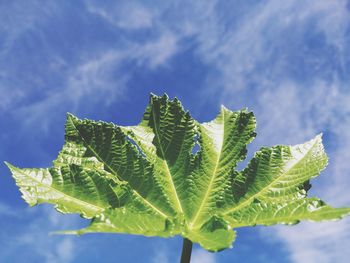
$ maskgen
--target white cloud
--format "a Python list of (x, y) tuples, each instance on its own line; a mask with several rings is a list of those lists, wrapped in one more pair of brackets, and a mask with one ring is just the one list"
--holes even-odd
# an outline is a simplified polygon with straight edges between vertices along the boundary
[(65, 229), (73, 229), (77, 227), (77, 216), (72, 216), (62, 215), (58, 213), (50, 206), (41, 206), (34, 209), (30, 208), (19, 208), (15, 210), (16, 214), (5, 213), (9, 220), (14, 220), (22, 222), (15, 227), (17, 228), (9, 229), (9, 226), (2, 226), (3, 230), (2, 236), (4, 241), (6, 235), (6, 242), (2, 243), (0, 251), (3, 260), (9, 260), (17, 262), (21, 262), (28, 259), (27, 256), (30, 255), (30, 260), (39, 259), (43, 262), (52, 263), (68, 263), (73, 261), (80, 250), (80, 248), (76, 247), (73, 242), (73, 237), (68, 236), (50, 236), (48, 232), (56, 230), (59, 227)]
[(263, 236), (267, 232), (271, 232), (287, 243), (287, 250), (291, 251), (290, 257), (293, 262), (324, 263), (335, 262), (344, 263), (348, 261), (349, 255), (348, 251), (350, 236), (349, 219), (345, 219), (339, 222), (315, 223), (304, 222), (296, 226), (291, 227), (287, 226), (277, 226), (270, 230), (261, 231)]
[(58, 256), (58, 258), (56, 257), (57, 262), (70, 262), (74, 259), (75, 249), (72, 239), (68, 238), (65, 238), (57, 245), (56, 250), (56, 256)]
[(174, 54), (178, 52), (177, 41), (176, 36), (172, 33), (165, 31), (158, 39), (152, 42), (146, 44), (141, 48), (137, 48), (137, 52), (135, 58), (143, 64), (148, 65), (149, 68), (154, 69), (158, 66), (164, 65)]
[(18, 48), (20, 40), (29, 32), (34, 32), (39, 21), (43, 22), (47, 20), (55, 6), (53, 2), (47, 1), (47, 4), (44, 6), (36, 0), (29, 3), (26, 1), (21, 0), (4, 3), (5, 2), (0, 3), (0, 36), (1, 40), (0, 57), (0, 93), (2, 94), (0, 102), (0, 110), (3, 111), (9, 110), (15, 104), (23, 100), (28, 96), (28, 92), (18, 85), (18, 71), (13, 76), (13, 71), (14, 67), (13, 63), (15, 56), (8, 55), (14, 51), (13, 49), (15, 46), (15, 52), (19, 53)]
[(161, 249), (157, 248), (156, 252), (152, 260), (153, 263), (166, 263), (170, 262), (168, 258), (168, 256), (165, 250), (163, 249), (165, 248)]
[(118, 72), (118, 68), (123, 58), (120, 53), (112, 51), (107, 51), (94, 58), (85, 59), (81, 64), (71, 69), (67, 76), (66, 85), (59, 90), (53, 90), (48, 96), (37, 102), (19, 108), (16, 113), (18, 116), (22, 116), (24, 130), (33, 125), (37, 126), (40, 119), (40, 126), (44, 131), (49, 132), (56, 113), (63, 114), (68, 110), (75, 111), (82, 107), (85, 109), (95, 106), (99, 102), (103, 101), (103, 105), (108, 105), (117, 98), (122, 100), (126, 82), (129, 76), (128, 74), (123, 75)]
[[(40, 244), (41, 246), (39, 251), (39, 248), (35, 248), (35, 253), (42, 256), (44, 259), (46, 263), (67, 263), (72, 262), (75, 258), (76, 253), (73, 241), (69, 238), (64, 238), (60, 241), (58, 241), (53, 244), (53, 242), (49, 242), (47, 243), (51, 246), (49, 248), (41, 243)], [(38, 242), (37, 238), (32, 240), (30, 240), (30, 244)], [(39, 242), (41, 241), (40, 239)]]
[[(208, 85), (209, 89), (224, 88), (223, 98), (229, 95), (233, 96), (233, 92), (249, 88), (253, 82), (259, 87), (262, 80), (269, 83), (269, 87), (273, 89), (275, 80), (289, 76), (295, 65), (289, 63), (300, 56), (304, 56), (304, 64), (310, 67), (319, 67), (328, 62), (323, 57), (307, 56), (309, 47), (305, 45), (306, 34), (324, 34), (327, 44), (334, 46), (339, 56), (338, 60), (344, 60), (346, 40), (344, 37), (350, 18), (345, 7), (346, 1), (306, 1), (285, 1), (271, 0), (260, 4), (250, 5), (243, 12), (237, 13), (235, 23), (228, 23), (227, 20), (234, 19), (225, 17), (226, 13), (220, 14), (217, 1), (209, 1), (204, 5), (199, 4), (192, 7), (190, 15), (186, 13), (183, 23), (179, 23), (178, 27), (191, 28), (190, 32), (198, 41), (197, 53), (205, 63), (217, 68), (220, 74), (209, 80)], [(341, 61), (343, 67), (345, 62)], [(226, 8), (233, 8), (233, 5)], [(263, 66), (268, 63), (268, 67)]]
[[(73, 70), (68, 77), (66, 94), (64, 94), (64, 98), (71, 98), (77, 105), (82, 99), (93, 98), (98, 98), (104, 101), (108, 105), (117, 96), (122, 96), (128, 76), (126, 73), (124, 77), (119, 71), (119, 67), (126, 55), (121, 52), (112, 50), (101, 53), (97, 58), (89, 58)], [(115, 76), (118, 71), (118, 77)]]
[[(31, 223), (27, 229), (16, 237), (17, 243), (25, 245), (33, 251), (31, 252), (42, 256), (45, 260), (46, 263), (71, 263), (77, 254), (79, 248), (75, 247), (71, 237), (61, 236), (50, 236), (49, 233), (57, 229), (57, 221), (61, 222), (59, 227), (70, 229), (75, 227), (72, 226), (76, 223), (76, 218), (68, 217), (58, 213), (51, 207), (35, 208), (41, 211), (40, 216), (37, 216)], [(45, 219), (49, 217), (49, 220)]]
[[(154, 25), (156, 14), (142, 4), (127, 1), (109, 5), (87, 1), (86, 6), (86, 16), (96, 14), (110, 23), (119, 27), (126, 32), (130, 30), (150, 28), (154, 29), (154, 33), (142, 40), (135, 39), (131, 36), (124, 39), (109, 48), (102, 48), (90, 49), (88, 53), (84, 48), (75, 50), (74, 62), (58, 53), (51, 47), (45, 49), (50, 64), (46, 66), (56, 73), (52, 77), (56, 82), (53, 89), (42, 84), (46, 80), (35, 74), (19, 80), (12, 74), (16, 72), (17, 63), (14, 67), (9, 66), (0, 72), (0, 92), (6, 95), (0, 103), (0, 110), (11, 111), (14, 116), (23, 121), (23, 129), (39, 128), (49, 133), (55, 120), (67, 111), (90, 111), (97, 105), (109, 106), (110, 104), (123, 99), (129, 81), (134, 75), (133, 69), (139, 67), (154, 70), (162, 66), (166, 66), (169, 60), (179, 51), (178, 36), (158, 22)], [(43, 12), (49, 16), (55, 15), (54, 3), (47, 8), (40, 8), (36, 13), (31, 9), (31, 14), (7, 20), (0, 14), (1, 27), (6, 31), (6, 48), (0, 56), (6, 58), (12, 53), (14, 42), (19, 36), (33, 30), (32, 25), (44, 23), (46, 18), (40, 19), (35, 14)], [(42, 42), (46, 41), (46, 35), (40, 27), (35, 27), (34, 33), (42, 36)], [(38, 93), (37, 98), (28, 103), (28, 98), (34, 93)], [(17, 20), (21, 22), (20, 25), (16, 25), (16, 30), (10, 31), (11, 25), (15, 25)], [(135, 67), (130, 67), (127, 72), (124, 66), (131, 62)], [(14, 5), (10, 12), (18, 9), (21, 5)], [(12, 107), (16, 107), (16, 111), (12, 111)], [(28, 18), (28, 23), (22, 23)]]
[[(8, 92), (9, 89), (5, 83), (1, 83), (1, 80), (0, 83), (0, 93), (2, 94), (6, 94), (6, 96), (2, 96), (0, 103), (0, 110), (6, 110), (10, 108), (14, 102), (16, 102), (24, 98), (26, 93), (20, 90), (13, 90), (10, 92)], [(1, 75), (0, 77), (1, 79)]]
[(20, 211), (18, 211), (12, 207), (11, 207), (8, 205), (4, 203), (0, 202), (0, 213), (1, 217), (10, 217), (14, 218), (19, 217), (21, 216), (19, 212)]
[[(178, 253), (174, 254), (172, 250), (172, 253), (163, 245), (159, 245), (155, 250), (154, 257), (153, 255), (152, 262), (155, 263), (166, 263), (175, 261), (179, 261), (181, 251), (178, 251)], [(192, 251), (191, 258), (191, 262), (194, 263), (216, 263), (215, 254), (207, 251), (201, 248), (197, 249), (193, 249)]]
[(192, 253), (193, 253), (191, 258), (191, 262), (194, 263), (214, 263), (216, 262), (215, 258), (215, 254), (204, 250), (202, 249), (194, 249)]
[(112, 24), (118, 27), (125, 29), (131, 30), (148, 28), (152, 26), (153, 15), (150, 10), (146, 8), (139, 3), (133, 2), (119, 2), (112, 5), (103, 6), (100, 2), (93, 3), (91, 0), (87, 4), (89, 12), (97, 14)]
[[(58, 113), (62, 114), (62, 111), (77, 111), (80, 107), (84, 109), (92, 108), (102, 103), (107, 106), (116, 101), (123, 99), (127, 87), (127, 83), (132, 76), (133, 72), (127, 72), (123, 67), (124, 63), (131, 61), (137, 65), (151, 69), (166, 65), (167, 61), (178, 51), (176, 39), (172, 33), (168, 32), (163, 32), (159, 37), (144, 44), (136, 44), (131, 42), (125, 49), (121, 48), (116, 48), (91, 55), (84, 59), (83, 62), (76, 66), (71, 68), (66, 77), (65, 85), (59, 90), (52, 91), (47, 97), (35, 103), (20, 107), (15, 114), (23, 119), (23, 127), (26, 129), (34, 124), (37, 128), (40, 119), (40, 126), (44, 131), (49, 132), (54, 116)], [(13, 101), (8, 101), (7, 104), (13, 103)], [(7, 90), (12, 87), (6, 87)]]
[(4, 3), (0, 3), (0, 34), (3, 36), (2, 39), (3, 42), (0, 51), (0, 60), (2, 57), (2, 55), (8, 52), (16, 41), (20, 37), (26, 32), (35, 28), (35, 23), (37, 23), (40, 19), (44, 18), (44, 14), (49, 12), (50, 8), (54, 6), (48, 1), (44, 8), (38, 1), (32, 1), (30, 4), (26, 1), (20, 1)]

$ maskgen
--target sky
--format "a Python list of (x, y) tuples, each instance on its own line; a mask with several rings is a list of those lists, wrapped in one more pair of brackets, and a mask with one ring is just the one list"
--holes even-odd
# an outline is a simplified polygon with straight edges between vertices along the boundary
[[(122, 125), (133, 125), (138, 123), (148, 102), (150, 92), (160, 95), (167, 93), (171, 98), (178, 97), (194, 118), (202, 122), (211, 120), (217, 115), (221, 104), (232, 110), (247, 107), (255, 113), (257, 120), (257, 137), (249, 147), (248, 161), (262, 145), (286, 144), (290, 145), (302, 143), (322, 132), (326, 150), (330, 159), (328, 167), (312, 184), (311, 195), (320, 197), (335, 207), (350, 206), (350, 169), (347, 162), (350, 158), (350, 36), (350, 1), (340, 0), (306, 1), (255, 0), (207, 1), (106, 1), (98, 0), (54, 1), (0, 0), (0, 161), (7, 161), (19, 167), (49, 167), (63, 145), (66, 111), (81, 117), (112, 122)], [(72, 236), (48, 235), (53, 231), (64, 229), (76, 229), (87, 225), (88, 221), (76, 215), (61, 215), (49, 205), (41, 205), (30, 209), (22, 199), (9, 171), (4, 164), (0, 164), (0, 262), (45, 262), (49, 263), (98, 262), (138, 262), (161, 263), (178, 262), (182, 243), (181, 237), (164, 239), (118, 234), (91, 234), (78, 237)], [(192, 263), (246, 262), (250, 263), (277, 262), (284, 263), (303, 262), (310, 263), (347, 262), (350, 255), (350, 217), (337, 222), (317, 223), (303, 222), (295, 226), (252, 227), (239, 229), (233, 248), (217, 253), (209, 253), (194, 244)]]

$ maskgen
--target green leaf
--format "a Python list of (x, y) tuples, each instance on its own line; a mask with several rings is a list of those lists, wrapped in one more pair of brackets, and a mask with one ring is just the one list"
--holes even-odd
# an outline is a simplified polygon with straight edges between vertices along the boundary
[(81, 234), (98, 232), (109, 233), (121, 233), (136, 234), (148, 236), (158, 236), (165, 237), (172, 236), (179, 233), (176, 225), (171, 221), (166, 219), (160, 215), (151, 211), (141, 211), (132, 207), (121, 207), (123, 208), (110, 209), (101, 214), (97, 214), (90, 225), (87, 228), (75, 231), (65, 231), (62, 233), (71, 234)]
[[(255, 137), (255, 116), (245, 109), (234, 112), (222, 107), (220, 113), (213, 121), (198, 124), (183, 108), (179, 100), (170, 100), (166, 95), (159, 97), (152, 94), (149, 104), (139, 125), (123, 127), (101, 121), (81, 120), (71, 114), (67, 114), (65, 144), (51, 168), (43, 169), (20, 169), (8, 164), (25, 201), (32, 206), (44, 202), (54, 204), (58, 211), (66, 213), (78, 213), (91, 220), (91, 224), (85, 229), (63, 232), (69, 234), (80, 234), (96, 232), (124, 233), (166, 237), (180, 235), (200, 244), (204, 248), (211, 251), (217, 251), (230, 247), (236, 235), (233, 228), (246, 226), (280, 224), (294, 224), (302, 220), (318, 221), (339, 219), (350, 212), (350, 208), (332, 208), (319, 199), (307, 197), (307, 192), (311, 186), (309, 181), (320, 173), (328, 163), (320, 135), (306, 143), (294, 146), (285, 146), (263, 147), (242, 171), (236, 171), (237, 163), (246, 158), (247, 146)], [(194, 152), (195, 147), (199, 148), (198, 152)]]
[(170, 102), (167, 96), (160, 97), (152, 96), (141, 123), (137, 126), (127, 127), (123, 128), (128, 134), (139, 146), (145, 156), (154, 167), (154, 177), (161, 186), (164, 192), (169, 199), (171, 205), (178, 215), (186, 215), (189, 213), (187, 205), (187, 195), (186, 193), (188, 185), (186, 179), (193, 169), (193, 163), (192, 149), (194, 146), (194, 137), (196, 133), (196, 123), (191, 117), (189, 113), (184, 111), (179, 100), (175, 99), (174, 101)]
[(191, 175), (189, 193), (190, 216), (189, 225), (194, 229), (198, 228), (207, 220), (208, 214), (214, 214), (228, 204), (232, 198), (231, 194), (226, 195), (230, 187), (232, 178), (232, 173), (238, 162), (242, 160), (246, 157), (246, 145), (254, 139), (255, 135), (255, 119), (253, 113), (244, 110), (236, 112), (229, 111), (223, 106), (219, 115), (212, 121), (207, 123), (199, 124), (199, 143), (201, 150), (195, 159), (195, 166), (194, 171)]
[(335, 209), (325, 204), (324, 202), (317, 198), (302, 198), (294, 201), (281, 203), (254, 203), (244, 208), (231, 213), (224, 218), (234, 227), (262, 225), (271, 225), (280, 223), (283, 224), (295, 224), (300, 222), (300, 220), (321, 221), (339, 219), (343, 217), (346, 214), (350, 212), (350, 208), (345, 208)]
[(61, 167), (46, 169), (19, 169), (7, 163), (22, 193), (22, 196), (29, 205), (33, 206), (37, 204), (47, 202), (55, 205), (60, 212), (69, 213), (79, 213), (87, 218), (91, 218), (96, 214), (103, 211), (105, 207), (116, 205), (119, 201), (111, 186), (101, 173), (90, 170), (84, 170), (80, 167), (72, 165), (65, 165)]
[(270, 148), (264, 147), (259, 151), (255, 155), (246, 168), (240, 173), (235, 173), (232, 183), (231, 192), (233, 196), (231, 207), (226, 209), (225, 213), (229, 213), (240, 209), (254, 202), (286, 202), (296, 199), (306, 197), (307, 190), (311, 187), (307, 182), (312, 178), (318, 175), (326, 167), (328, 160), (322, 144), (321, 134), (313, 139), (303, 144), (294, 146), (275, 146)]

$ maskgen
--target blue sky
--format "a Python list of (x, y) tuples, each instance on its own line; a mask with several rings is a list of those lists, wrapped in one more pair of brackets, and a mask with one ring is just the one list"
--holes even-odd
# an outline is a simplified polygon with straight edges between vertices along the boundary
[[(197, 120), (209, 121), (218, 113), (220, 103), (233, 110), (247, 107), (255, 112), (258, 124), (258, 136), (249, 148), (248, 160), (261, 145), (290, 144), (302, 143), (323, 131), (325, 147), (330, 158), (330, 165), (313, 184), (312, 195), (317, 195), (335, 206), (350, 206), (350, 180), (348, 162), (350, 158), (350, 26), (350, 1), (338, 0), (310, 1), (251, 0), (219, 1), (89, 1), (39, 1), (1, 0), (0, 5), (0, 158), (21, 167), (49, 167), (63, 144), (65, 113), (71, 112), (82, 118), (100, 119), (123, 125), (136, 124), (140, 119), (151, 92), (158, 94), (168, 93), (170, 97), (177, 96)], [(88, 262), (178, 262), (181, 246), (181, 238), (163, 239), (124, 235), (48, 236), (49, 232), (61, 229), (76, 229), (89, 223), (75, 215), (59, 215), (50, 205), (27, 208), (5, 165), (0, 165), (0, 262), (51, 262), (55, 263)], [(306, 262), (310, 263), (347, 262), (350, 255), (350, 217), (338, 222), (313, 224), (305, 222), (293, 227), (282, 226), (239, 229), (235, 247), (213, 255), (194, 245), (193, 263), (246, 262)]]

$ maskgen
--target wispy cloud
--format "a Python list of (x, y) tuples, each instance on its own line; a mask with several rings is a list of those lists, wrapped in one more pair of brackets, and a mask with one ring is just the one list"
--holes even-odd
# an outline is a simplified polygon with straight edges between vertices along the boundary
[(196, 263), (214, 263), (218, 262), (215, 260), (215, 254), (204, 250), (202, 249), (194, 249), (193, 252), (193, 254), (191, 258), (191, 262)]
[(76, 227), (78, 222), (76, 217), (64, 217), (56, 212), (52, 207), (45, 206), (34, 209), (24, 208), (19, 208), (15, 209), (1, 203), (1, 215), (11, 221), (15, 221), (18, 224), (16, 228), (12, 228), (10, 224), (2, 225), (3, 232), (1, 234), (1, 247), (0, 252), (2, 260), (19, 262), (23, 261), (32, 262), (39, 261), (49, 263), (67, 263), (72, 262), (79, 251), (79, 248), (75, 247), (72, 237), (59, 236), (53, 237), (47, 233), (61, 227), (70, 228)]
[[(167, 248), (163, 245), (164, 246), (157, 247), (154, 254), (152, 261), (154, 263), (166, 263), (170, 262), (179, 261), (181, 251), (178, 251), (177, 255), (174, 253), (170, 253), (169, 249)], [(192, 250), (191, 261), (193, 263), (216, 263), (215, 254), (200, 248), (199, 249), (195, 248)]]
[(20, 217), (20, 215), (19, 211), (17, 211), (8, 205), (4, 203), (0, 202), (0, 213), (1, 217), (8, 217), (13, 218)]
[[(73, 242), (72, 239), (68, 238), (64, 238), (56, 247), (56, 255), (54, 255), (54, 260), (57, 262), (72, 262), (75, 257), (76, 252), (76, 247), (75, 247)], [(55, 262), (55, 261), (49, 260), (47, 261), (50, 262)]]
[[(27, 23), (23, 23), (23, 16), (9, 20), (5, 14), (0, 16), (2, 22), (3, 34), (7, 49), (2, 50), (0, 57), (0, 66), (5, 65), (0, 73), (0, 90), (3, 94), (7, 94), (0, 103), (1, 110), (10, 112), (19, 119), (25, 120), (23, 124), (26, 130), (33, 126), (48, 131), (57, 117), (67, 111), (88, 111), (95, 107), (107, 107), (112, 103), (124, 98), (129, 80), (133, 77), (134, 69), (143, 68), (153, 70), (166, 65), (169, 60), (179, 51), (178, 36), (158, 22), (156, 26), (153, 21), (156, 16), (152, 10), (139, 3), (121, 2), (116, 5), (100, 5), (88, 0), (82, 10), (84, 19), (96, 19), (96, 15), (118, 29), (114, 32), (123, 32), (124, 37), (116, 38), (112, 32), (110, 37), (117, 40), (115, 45), (109, 45), (107, 49), (97, 41), (94, 47), (94, 38), (88, 43), (89, 49), (75, 49), (71, 56), (62, 53), (60, 48), (54, 48), (45, 30), (52, 18), (56, 19), (60, 18), (60, 12), (66, 7), (62, 6), (56, 11), (54, 3), (45, 8), (31, 9), (26, 11)], [(26, 67), (16, 61), (8, 61), (11, 56), (13, 48), (21, 42), (20, 48), (25, 51), (24, 58), (32, 63), (31, 67)], [(39, 38), (44, 49), (37, 51), (40, 58), (39, 63), (31, 55), (31, 41), (37, 42)], [(133, 34), (128, 35), (132, 30), (149, 28), (153, 34), (146, 34), (144, 38), (137, 39)], [(22, 6), (13, 5), (9, 12), (13, 12)], [(24, 70), (23, 76), (18, 79), (17, 75)], [(37, 94), (36, 98), (30, 101), (27, 98), (33, 96)], [(13, 107), (16, 107), (16, 112), (11, 112)], [(127, 65), (134, 65), (126, 70)], [(40, 64), (48, 62), (50, 64), (44, 65)], [(17, 20), (22, 23), (16, 24)], [(43, 69), (48, 71), (42, 73)], [(15, 28), (10, 26), (15, 24)]]
[(155, 252), (154, 256), (152, 260), (152, 263), (166, 263), (170, 262), (170, 261), (166, 252), (164, 249), (161, 249), (157, 248), (156, 253)]
[[(299, 225), (291, 227), (287, 226), (277, 226), (270, 229), (261, 231), (261, 234), (269, 238), (275, 239), (276, 238), (286, 241), (286, 248), (290, 253), (290, 258), (292, 262), (328, 263), (329, 262), (348, 262), (349, 254), (347, 251), (350, 237), (349, 230), (349, 219), (344, 219), (342, 222), (336, 222), (318, 223), (318, 224), (307, 222), (300, 223)], [(270, 232), (272, 235), (268, 236)]]
[(98, 15), (105, 19), (112, 24), (123, 29), (132, 30), (150, 28), (152, 24), (153, 15), (150, 10), (145, 7), (140, 3), (127, 1), (120, 1), (111, 5), (101, 5), (101, 2), (97, 1), (87, 1), (88, 11)]
[(156, 39), (143, 44), (138, 44), (132, 43), (125, 49), (112, 49), (93, 56), (89, 57), (69, 71), (63, 86), (58, 90), (51, 93), (43, 99), (35, 103), (20, 107), (16, 113), (20, 118), (25, 120), (24, 127), (27, 127), (33, 124), (36, 125), (39, 119), (43, 130), (48, 131), (56, 113), (62, 114), (67, 111), (79, 111), (80, 107), (86, 110), (100, 105), (107, 106), (117, 100), (122, 100), (125, 96), (128, 82), (132, 76), (133, 72), (127, 72), (123, 67), (125, 63), (132, 62), (139, 66), (150, 69), (154, 69), (165, 64), (177, 51), (177, 46), (176, 39), (171, 33), (165, 32)]
[[(216, 8), (212, 8), (212, 12), (206, 13), (207, 19), (202, 22), (206, 25), (195, 27), (199, 30), (196, 35), (200, 44), (199, 54), (210, 64), (216, 65), (222, 74), (219, 79), (212, 80), (212, 84), (220, 80), (220, 86), (225, 88), (227, 96), (235, 90), (250, 89), (253, 85), (257, 87), (268, 84), (268, 88), (274, 88), (276, 79), (290, 78), (302, 81), (312, 80), (313, 75), (321, 76), (321, 71), (324, 78), (328, 78), (335, 66), (344, 71), (344, 63), (346, 38), (344, 38), (349, 22), (348, 12), (345, 7), (347, 1), (325, 1), (317, 3), (310, 1), (303, 2), (293, 1), (284, 2), (272, 0), (267, 2), (250, 6), (245, 11), (237, 15), (238, 19), (231, 28), (225, 25), (225, 18), (221, 17)], [(330, 60), (329, 49), (333, 50), (336, 60)], [(301, 70), (306, 70), (303, 79), (298, 79)], [(321, 48), (317, 47), (314, 41), (324, 42)], [(339, 63), (333, 66), (332, 62)]]

